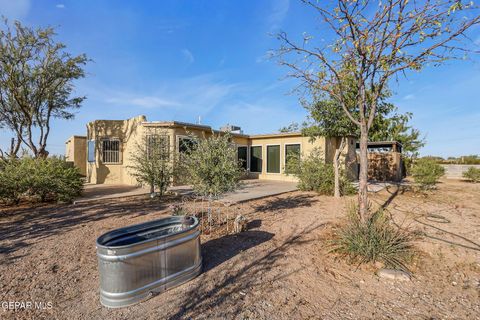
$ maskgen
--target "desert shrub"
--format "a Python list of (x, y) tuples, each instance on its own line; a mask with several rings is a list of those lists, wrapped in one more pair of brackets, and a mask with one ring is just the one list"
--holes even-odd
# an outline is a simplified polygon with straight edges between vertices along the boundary
[[(325, 163), (324, 159), (320, 150), (315, 149), (307, 156), (301, 158), (297, 156), (287, 157), (285, 172), (295, 176), (299, 179), (298, 188), (304, 191), (314, 191), (321, 194), (330, 195), (334, 194), (335, 175), (333, 165)], [(342, 195), (353, 194), (355, 190), (351, 183), (345, 176), (344, 172), (341, 172), (340, 183), (340, 191)]]
[(31, 183), (30, 193), (34, 196), (38, 197), (42, 202), (50, 201), (71, 202), (73, 199), (81, 194), (83, 187), (83, 180), (78, 168), (71, 166), (62, 159), (53, 157), (46, 159), (32, 159), (26, 158), (21, 161), (31, 161), (34, 169), (34, 171), (30, 179)]
[(381, 210), (371, 214), (365, 223), (360, 220), (356, 206), (351, 205), (347, 210), (348, 218), (347, 223), (337, 233), (333, 241), (333, 247), (332, 251), (343, 255), (349, 257), (351, 262), (360, 263), (365, 263), (382, 262), (386, 267), (400, 269), (408, 272), (407, 264), (413, 256), (414, 252), (413, 242), (415, 238), (414, 234), (408, 231), (401, 229), (393, 224), (387, 215)]
[(413, 177), (415, 182), (423, 189), (429, 189), (433, 187), (437, 184), (439, 179), (445, 174), (445, 169), (441, 165), (437, 163), (431, 159), (423, 158), (417, 160), (413, 165), (411, 171)]
[(23, 198), (27, 197), (35, 201), (55, 201), (70, 202), (81, 193), (83, 187), (83, 183), (81, 175), (78, 169), (69, 165), (62, 159), (57, 158), (35, 159), (29, 157), (25, 157), (20, 159), (14, 159), (6, 161), (0, 171), (0, 199), (4, 202), (10, 204), (16, 204)]
[(169, 137), (167, 133), (163, 132), (155, 132), (144, 136), (141, 141), (136, 144), (134, 149), (130, 156), (133, 164), (127, 167), (131, 175), (135, 177), (138, 183), (148, 185), (152, 194), (156, 191), (159, 196), (163, 196), (169, 186), (171, 185), (174, 172), (174, 154), (172, 149), (169, 145)]
[(18, 204), (23, 196), (25, 195), (30, 188), (30, 178), (33, 171), (30, 161), (24, 161), (16, 159), (10, 159), (6, 160), (1, 160), (0, 171), (0, 201), (7, 204)]
[(215, 198), (226, 192), (233, 191), (238, 185), (239, 180), (244, 171), (237, 159), (237, 153), (236, 148), (232, 145), (228, 133), (221, 135), (213, 135), (205, 139), (197, 139), (194, 145), (183, 158), (182, 168), (184, 168), (190, 184), (192, 184), (195, 192), (202, 196), (210, 198)]
[(463, 177), (470, 181), (475, 183), (479, 183), (480, 181), (480, 168), (470, 167), (467, 171), (463, 173)]

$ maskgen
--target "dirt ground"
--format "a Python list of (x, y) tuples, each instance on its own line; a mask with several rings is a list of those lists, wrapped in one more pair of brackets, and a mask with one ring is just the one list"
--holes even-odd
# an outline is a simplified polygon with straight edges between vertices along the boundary
[[(215, 232), (202, 236), (203, 273), (192, 281), (136, 305), (120, 309), (108, 309), (100, 305), (95, 241), (98, 236), (110, 229), (154, 219), (169, 213), (168, 202), (133, 199), (68, 206), (51, 205), (32, 208), (0, 209), (0, 319), (26, 318), (69, 319), (329, 319), (480, 319), (480, 186), (458, 181), (443, 181), (437, 191), (426, 196), (415, 194), (393, 187), (372, 195), (373, 205), (384, 205), (397, 223), (423, 234), (416, 244), (420, 255), (410, 267), (414, 275), (412, 281), (397, 281), (379, 278), (374, 265), (356, 266), (329, 253), (328, 239), (344, 215), (344, 206), (354, 198), (338, 200), (309, 193), (295, 192), (229, 207), (231, 213), (243, 212), (249, 219), (249, 230), (238, 235), (227, 235)], [(8, 310), (8, 301), (43, 302), (44, 310)]]

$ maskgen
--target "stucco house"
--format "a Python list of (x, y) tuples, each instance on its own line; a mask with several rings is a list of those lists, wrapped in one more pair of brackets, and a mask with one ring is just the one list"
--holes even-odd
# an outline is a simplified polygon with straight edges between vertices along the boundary
[[(87, 124), (87, 133), (85, 137), (73, 136), (66, 141), (66, 155), (67, 161), (71, 161), (85, 173), (88, 182), (96, 184), (119, 184), (136, 185), (137, 181), (131, 176), (127, 167), (131, 164), (130, 154), (134, 151), (136, 145), (145, 135), (154, 136), (161, 132), (162, 137), (167, 139), (166, 143), (177, 152), (184, 152), (184, 146), (191, 138), (192, 134), (200, 138), (209, 137), (212, 133), (221, 134), (228, 131), (237, 150), (237, 154), (247, 173), (245, 177), (255, 179), (288, 180), (296, 180), (293, 176), (285, 174), (285, 167), (286, 155), (295, 152), (300, 156), (305, 156), (317, 147), (322, 150), (326, 162), (332, 162), (335, 149), (339, 142), (339, 138), (329, 138), (321, 137), (312, 142), (308, 137), (304, 137), (300, 132), (251, 135), (245, 134), (237, 127), (230, 126), (219, 130), (213, 130), (211, 126), (173, 121), (148, 121), (144, 115), (125, 120), (96, 120)], [(357, 175), (357, 169), (354, 138), (348, 138), (348, 145), (343, 155), (343, 162), (347, 173), (354, 179)]]

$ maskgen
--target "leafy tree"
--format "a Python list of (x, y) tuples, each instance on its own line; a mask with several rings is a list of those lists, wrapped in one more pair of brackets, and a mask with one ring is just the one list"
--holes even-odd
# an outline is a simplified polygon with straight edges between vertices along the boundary
[(287, 133), (296, 132), (300, 131), (300, 125), (294, 121), (287, 126), (280, 128), (279, 131), (281, 133)]
[(222, 134), (216, 135), (212, 133), (212, 136), (204, 139), (198, 139), (192, 135), (192, 139), (196, 139), (197, 143), (194, 143), (184, 158), (184, 166), (190, 182), (193, 186), (195, 192), (200, 195), (206, 197), (210, 200), (235, 189), (243, 172), (241, 165), (237, 160), (237, 153), (236, 149), (231, 143), (230, 134)]
[(169, 135), (163, 132), (156, 131), (149, 132), (143, 136), (140, 142), (137, 142), (132, 153), (130, 154), (130, 158), (133, 164), (127, 167), (132, 175), (139, 183), (148, 185), (152, 195), (157, 191), (159, 196), (163, 196), (169, 186), (171, 185), (174, 174), (174, 154), (169, 144)]
[(411, 159), (417, 158), (419, 154), (419, 149), (425, 145), (425, 139), (421, 137), (420, 131), (408, 125), (408, 121), (412, 119), (413, 114), (409, 112), (402, 114), (397, 113), (397, 109), (393, 104), (389, 104), (388, 112), (388, 116), (384, 117), (381, 116), (381, 112), (377, 111), (379, 113), (374, 122), (371, 129), (370, 140), (373, 141), (397, 141), (401, 143), (403, 148), (403, 155), (408, 158)]
[(329, 195), (333, 195), (336, 187), (336, 183), (338, 183), (339, 193), (343, 195), (354, 193), (354, 188), (349, 180), (345, 177), (341, 171), (338, 172), (338, 182), (336, 180), (335, 171), (332, 165), (333, 164), (325, 163), (322, 152), (317, 147), (309, 154), (301, 159), (298, 155), (292, 154), (286, 162), (285, 172), (296, 176), (299, 180), (298, 186), (300, 190), (317, 192), (321, 194)]
[[(322, 31), (322, 36), (317, 39), (305, 32), (300, 43), (287, 36), (284, 31), (277, 36), (282, 43), (277, 53), (281, 64), (291, 69), (291, 76), (301, 81), (301, 87), (313, 98), (326, 94), (334, 98), (350, 120), (359, 128), (360, 160), (359, 187), (359, 213), (361, 222), (366, 224), (369, 204), (367, 188), (368, 166), (367, 147), (370, 130), (376, 117), (381, 96), (391, 80), (409, 71), (418, 71), (428, 65), (439, 65), (451, 58), (463, 57), (469, 48), (460, 40), (469, 39), (466, 34), (467, 30), (480, 23), (479, 11), (471, 2), (458, 0), (431, 1), (388, 0), (383, 2), (346, 0), (326, 1), (302, 0), (319, 15), (321, 25), (317, 29)], [(358, 113), (354, 115), (348, 108), (348, 101), (356, 101)], [(353, 79), (355, 88), (353, 97), (346, 97), (353, 91), (348, 89)], [(333, 41), (330, 45), (326, 45), (320, 40), (326, 38)]]
[(316, 139), (316, 137), (322, 136), (340, 139), (340, 144), (336, 146), (333, 162), (334, 176), (334, 197), (341, 197), (340, 157), (347, 144), (347, 137), (356, 135), (356, 128), (352, 123), (345, 115), (343, 111), (337, 107), (336, 101), (331, 99), (329, 100), (321, 100), (306, 108), (310, 111), (310, 124), (303, 129), (303, 134), (311, 137), (311, 139)]
[[(360, 134), (359, 129), (348, 117), (332, 96), (328, 99), (320, 100), (306, 107), (310, 114), (308, 121), (303, 126), (303, 134), (309, 136), (313, 139), (320, 136), (339, 138), (340, 142), (335, 151), (333, 162), (335, 173), (335, 197), (340, 197), (340, 157), (347, 143), (347, 137), (350, 136), (358, 138)], [(407, 152), (418, 154), (418, 149), (423, 145), (423, 141), (418, 139), (419, 131), (408, 126), (407, 123), (411, 117), (411, 113), (403, 114), (398, 114), (394, 105), (385, 101), (390, 97), (391, 93), (386, 89), (381, 98), (377, 111), (377, 115), (370, 131), (370, 141), (393, 140), (399, 141), (405, 143)], [(356, 105), (356, 101), (348, 101), (348, 110), (353, 114), (357, 114)], [(354, 91), (355, 87), (351, 85), (350, 90)], [(356, 93), (352, 92), (349, 96), (353, 97)]]
[(79, 108), (85, 97), (71, 97), (74, 89), (73, 80), (85, 77), (83, 67), (88, 61), (84, 54), (74, 56), (65, 51), (66, 46), (62, 43), (54, 40), (55, 34), (53, 28), (42, 28), (34, 29), (24, 26), (16, 20), (13, 31), (5, 19), (5, 29), (0, 31), (0, 127), (9, 130), (14, 134), (8, 154), (12, 157), (16, 157), (23, 142), (30, 149), (35, 157), (48, 157), (47, 142), (50, 132), (52, 118), (70, 119), (74, 117), (73, 110)]

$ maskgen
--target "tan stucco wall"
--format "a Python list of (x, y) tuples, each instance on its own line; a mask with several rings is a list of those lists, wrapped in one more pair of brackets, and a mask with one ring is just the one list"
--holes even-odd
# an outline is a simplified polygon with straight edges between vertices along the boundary
[[(167, 134), (170, 138), (170, 147), (177, 152), (179, 137), (193, 135), (207, 138), (212, 135), (212, 131), (207, 129), (187, 127), (179, 125), (169, 125), (164, 123), (146, 122), (145, 116), (139, 116), (128, 120), (99, 120), (88, 123), (84, 151), (84, 159), (86, 159), (86, 141), (95, 140), (95, 161), (85, 165), (88, 181), (97, 184), (120, 184), (137, 185), (136, 179), (129, 172), (128, 166), (132, 165), (131, 154), (135, 151), (135, 147), (141, 140), (146, 133), (152, 132)], [(263, 164), (261, 173), (249, 173), (248, 178), (254, 178), (274, 180), (295, 181), (295, 177), (284, 174), (285, 158), (285, 145), (299, 143), (302, 156), (308, 155), (314, 148), (318, 148), (325, 153), (325, 161), (331, 163), (334, 155), (337, 141), (335, 138), (328, 138), (320, 137), (312, 141), (307, 137), (294, 133), (292, 134), (268, 135), (258, 136), (232, 135), (232, 142), (239, 146), (262, 146), (262, 154)], [(103, 163), (101, 156), (101, 146), (103, 138), (117, 138), (120, 142), (120, 163)], [(266, 173), (267, 164), (266, 159), (267, 145), (280, 145), (280, 173)], [(355, 152), (355, 143), (349, 141), (348, 146), (344, 152), (344, 163), (347, 167), (350, 158), (356, 161)], [(250, 148), (248, 148), (248, 168), (250, 164)], [(356, 169), (356, 164), (351, 167)]]
[(86, 164), (86, 137), (82, 136), (72, 136), (67, 140), (66, 145), (65, 156), (65, 160), (73, 163), (75, 167), (79, 168), (80, 172), (83, 176), (86, 176), (87, 169)]
[[(95, 161), (87, 164), (87, 177), (91, 183), (102, 184), (128, 184), (132, 185), (137, 184), (135, 180), (128, 172), (127, 167), (131, 164), (130, 161), (129, 153), (133, 151), (136, 142), (142, 136), (141, 127), (141, 123), (147, 120), (143, 115), (126, 120), (99, 120), (91, 122), (87, 124), (87, 140), (95, 140)], [(103, 163), (101, 156), (101, 146), (103, 138), (117, 138), (120, 142), (120, 162), (115, 164), (111, 163)]]
[[(312, 143), (309, 138), (299, 135), (289, 135), (273, 137), (258, 137), (260, 138), (253, 137), (249, 139), (248, 146), (262, 146), (262, 173), (250, 173), (249, 178), (255, 178), (271, 180), (292, 181), (298, 181), (294, 176), (285, 174), (285, 145), (292, 144), (300, 144), (300, 151), (302, 156), (306, 156), (316, 147), (321, 150), (325, 150), (325, 138), (321, 137), (316, 139)], [(267, 145), (280, 145), (280, 173), (267, 173)], [(249, 151), (249, 158), (250, 156), (250, 149)]]

